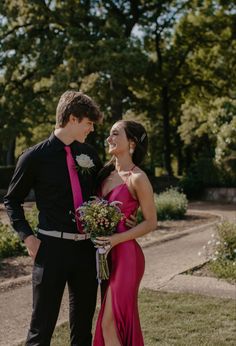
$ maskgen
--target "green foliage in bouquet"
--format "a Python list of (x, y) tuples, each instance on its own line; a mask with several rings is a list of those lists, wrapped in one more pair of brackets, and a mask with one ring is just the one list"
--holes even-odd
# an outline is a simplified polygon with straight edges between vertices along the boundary
[(113, 234), (119, 221), (122, 219), (123, 215), (120, 210), (118, 206), (117, 207), (118, 202), (116, 201), (110, 203), (104, 199), (100, 199), (94, 196), (90, 201), (86, 202), (81, 206), (77, 209), (77, 215), (80, 219), (83, 225), (83, 228), (85, 232), (90, 234), (92, 240), (94, 238), (104, 236), (108, 236)]

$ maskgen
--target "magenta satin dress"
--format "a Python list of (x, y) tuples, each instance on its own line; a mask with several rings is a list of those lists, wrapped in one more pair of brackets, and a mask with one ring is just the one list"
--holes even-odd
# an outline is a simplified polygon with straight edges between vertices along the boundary
[[(122, 346), (143, 346), (144, 344), (139, 318), (137, 301), (138, 297), (138, 290), (144, 271), (145, 262), (143, 253), (136, 240), (131, 240), (117, 245), (110, 251), (111, 271), (107, 289), (110, 286), (113, 312), (118, 338)], [(139, 205), (137, 200), (133, 198), (125, 182), (124, 183), (115, 187), (105, 198), (110, 202), (115, 201), (119, 201), (123, 203), (119, 206), (122, 212), (125, 216), (127, 218), (136, 211)], [(102, 326), (101, 326), (104, 310), (106, 298), (106, 292), (101, 307), (98, 317), (94, 339), (94, 346), (105, 346), (102, 331)], [(127, 231), (124, 218), (118, 225), (117, 230), (118, 233)]]

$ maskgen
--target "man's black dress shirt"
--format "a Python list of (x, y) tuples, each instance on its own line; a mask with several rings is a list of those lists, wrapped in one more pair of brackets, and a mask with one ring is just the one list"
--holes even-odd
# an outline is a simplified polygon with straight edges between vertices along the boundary
[[(48, 139), (28, 149), (20, 156), (6, 196), (4, 198), (4, 203), (11, 221), (13, 227), (18, 233), (22, 241), (28, 236), (33, 234), (31, 227), (25, 218), (24, 211), (22, 205), (26, 197), (32, 188), (35, 193), (36, 204), (39, 211), (39, 222), (38, 227), (45, 230), (56, 230), (61, 232), (78, 233), (77, 228), (70, 211), (74, 211), (73, 198), (68, 170), (66, 160), (65, 144), (58, 139), (53, 133)], [(88, 155), (93, 161), (95, 167), (89, 169), (89, 172), (83, 172), (78, 166), (78, 171), (83, 197), (83, 201), (87, 201), (95, 192), (96, 177), (98, 172), (102, 166), (101, 162), (95, 150), (88, 144), (75, 141), (70, 145), (73, 157), (82, 154)]]

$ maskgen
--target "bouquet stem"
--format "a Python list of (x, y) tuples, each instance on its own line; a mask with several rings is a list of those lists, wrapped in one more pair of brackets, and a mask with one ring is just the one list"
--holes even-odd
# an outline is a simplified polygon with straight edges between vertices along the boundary
[(107, 259), (107, 251), (103, 248), (98, 248), (96, 253), (97, 275), (98, 282), (101, 283), (102, 280), (107, 280), (109, 277), (109, 269)]

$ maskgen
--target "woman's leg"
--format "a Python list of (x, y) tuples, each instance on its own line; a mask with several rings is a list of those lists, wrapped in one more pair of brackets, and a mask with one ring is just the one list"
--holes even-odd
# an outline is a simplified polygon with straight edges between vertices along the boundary
[(111, 289), (109, 285), (107, 292), (105, 304), (103, 317), (102, 320), (102, 329), (105, 346), (122, 346), (117, 335), (114, 316), (113, 315), (112, 302)]

